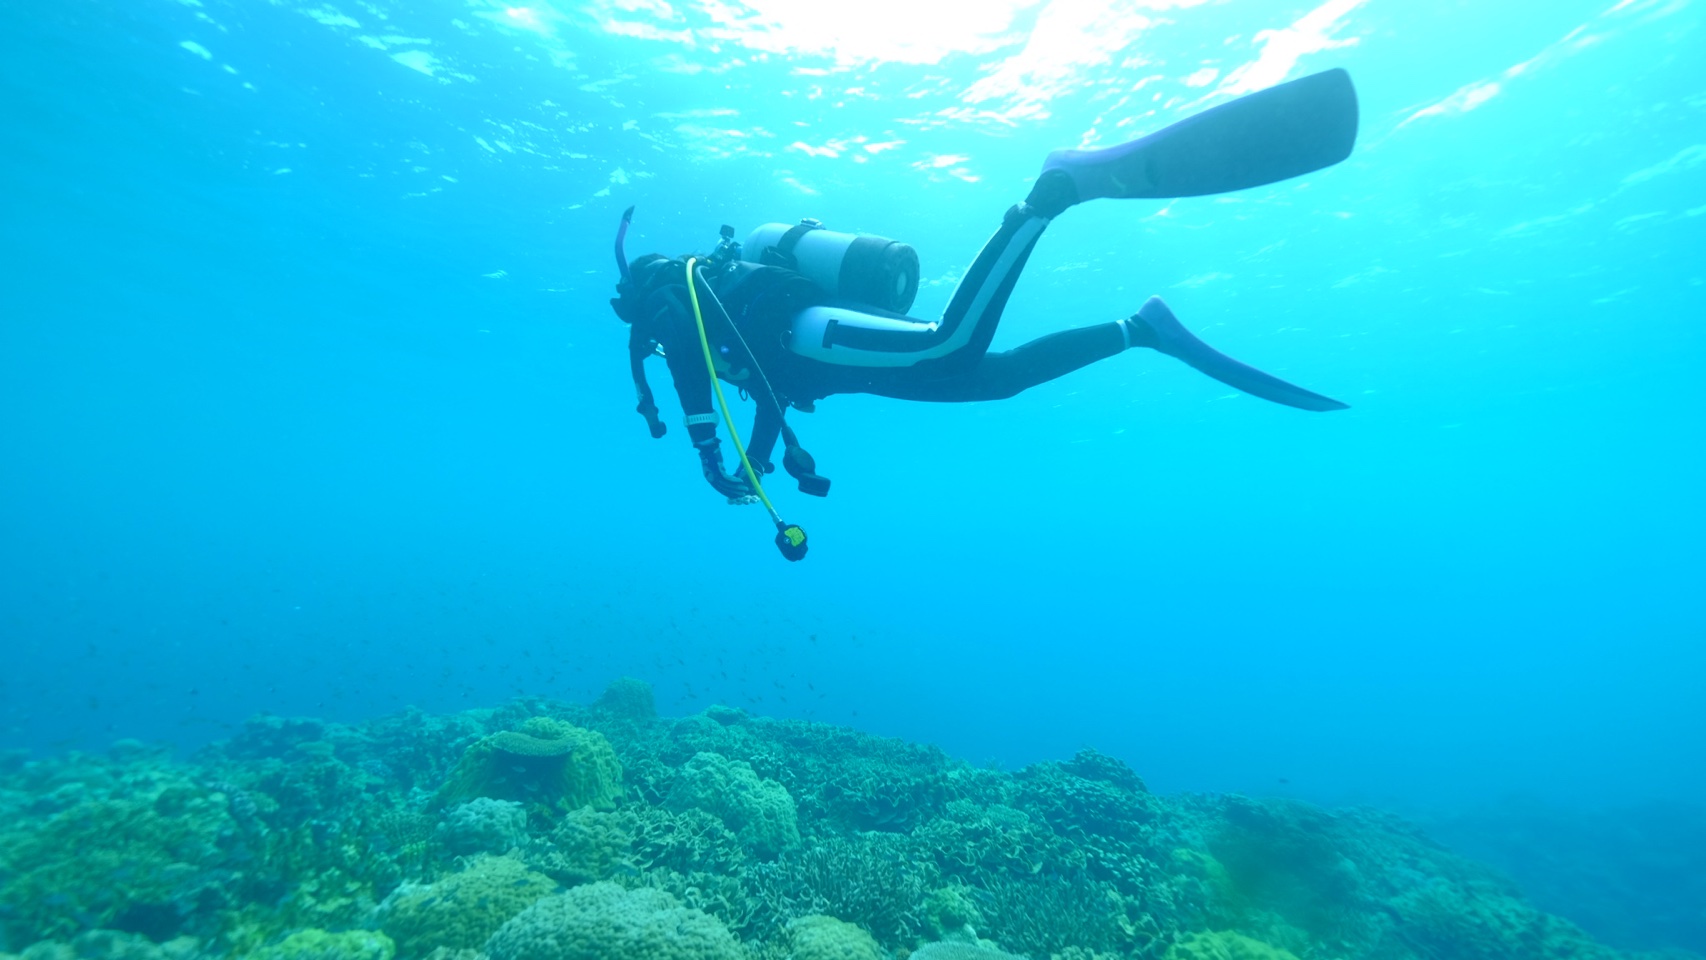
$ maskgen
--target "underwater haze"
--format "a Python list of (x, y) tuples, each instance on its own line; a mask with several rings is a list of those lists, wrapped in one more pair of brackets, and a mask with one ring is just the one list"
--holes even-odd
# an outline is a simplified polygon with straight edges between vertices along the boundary
[[(959, 3), (606, 0), (509, 6), (489, 0), (74, 0), (0, 5), (0, 745), (44, 758), (133, 738), (190, 750), (230, 737), (258, 712), (359, 724), (414, 706), (438, 715), (538, 696), (585, 704), (623, 675), (648, 682), (665, 717), (720, 705), (932, 744), (973, 763), (1011, 769), (1095, 747), (1163, 792), (1218, 791), (1378, 806), (1448, 820), (1473, 849), (1473, 816), (1515, 794), (1561, 812), (1698, 804), (1706, 786), (1706, 256), (1706, 6), (1692, 0), (1588, 0), (1400, 3), (1393, 0), (999, 0)], [(628, 254), (709, 252), (719, 229), (805, 218), (914, 245), (924, 273), (914, 317), (935, 317), (1006, 208), (1024, 198), (1050, 150), (1118, 144), (1241, 94), (1338, 66), (1355, 80), (1363, 118), (1355, 152), (1342, 164), (1273, 186), (1177, 201), (1099, 200), (1064, 213), (1036, 247), (994, 345), (1128, 316), (1154, 294), (1216, 348), (1351, 406), (1310, 414), (1245, 396), (1153, 351), (1131, 351), (1001, 402), (932, 405), (844, 395), (789, 418), (834, 486), (825, 500), (803, 496), (779, 473), (769, 493), (812, 537), (806, 560), (784, 562), (760, 506), (729, 507), (702, 479), (661, 363), (652, 377), (670, 434), (654, 441), (635, 412), (610, 244), (623, 208), (635, 206)]]

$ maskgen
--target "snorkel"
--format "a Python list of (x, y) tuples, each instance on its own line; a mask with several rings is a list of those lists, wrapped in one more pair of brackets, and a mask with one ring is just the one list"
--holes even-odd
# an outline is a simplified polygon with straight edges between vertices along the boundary
[(631, 221), (635, 206), (630, 206), (624, 212), (614, 240), (614, 253), (618, 268), (623, 282), (627, 282), (631, 279), (629, 267), (624, 248), (625, 236)]

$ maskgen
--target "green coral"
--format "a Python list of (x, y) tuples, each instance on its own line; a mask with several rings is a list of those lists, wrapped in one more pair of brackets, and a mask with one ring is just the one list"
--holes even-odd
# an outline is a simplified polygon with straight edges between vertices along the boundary
[(950, 885), (932, 890), (924, 901), (925, 916), (937, 936), (944, 939), (968, 935), (975, 937), (975, 928), (983, 923), (981, 912), (972, 898), (972, 890), (960, 885)]
[(740, 838), (743, 845), (761, 857), (772, 857), (800, 843), (796, 804), (784, 786), (776, 781), (761, 779), (747, 762), (730, 760), (719, 753), (700, 752), (684, 765), (666, 801), (668, 808), (678, 811), (699, 807), (716, 815)]
[(25, 944), (100, 927), (117, 928), (163, 940), (183, 932), (189, 915), (225, 906), (230, 894), (223, 883), (230, 860), (227, 847), (238, 830), (223, 797), (182, 779), (147, 777), (128, 785), (135, 792), (89, 797), (43, 819), (23, 820), (0, 835), (0, 931), (9, 942)]
[(392, 894), (382, 909), (382, 929), (395, 941), (399, 954), (407, 960), (423, 957), (440, 947), (453, 950), (478, 948), (504, 923), (556, 889), (555, 882), (509, 857), (480, 857), (465, 869), (429, 885), (404, 885)]
[(548, 815), (587, 806), (602, 810), (614, 809), (622, 794), (622, 768), (609, 741), (600, 733), (546, 717), (535, 717), (523, 723), (520, 730), (503, 731), (483, 738), (468, 748), (436, 798), (445, 807), (483, 797), (524, 803)]
[(502, 926), (484, 946), (491, 960), (745, 960), (744, 950), (721, 922), (704, 912), (685, 907), (671, 895), (655, 889), (626, 890), (608, 881), (576, 887), (562, 894), (541, 899)]
[(397, 949), (392, 939), (382, 932), (360, 930), (333, 933), (318, 929), (308, 929), (291, 934), (278, 944), (264, 947), (249, 954), (247, 960), (393, 960)]
[(1230, 931), (1216, 931), (1189, 935), (1171, 946), (1166, 955), (1166, 960), (1299, 960), (1294, 954), (1282, 948)]
[(1262, 802), (1231, 796), (1223, 804), (1221, 824), (1209, 837), (1209, 852), (1225, 869), (1224, 905), (1239, 913), (1254, 908), (1271, 911), (1317, 940), (1330, 941), (1356, 935), (1353, 906), (1361, 901), (1361, 876), (1356, 862), (1341, 847), (1338, 815), (1300, 803), (1285, 801)]
[(793, 949), (793, 960), (883, 960), (883, 952), (871, 935), (856, 925), (823, 915), (813, 915), (794, 920), (787, 926)]

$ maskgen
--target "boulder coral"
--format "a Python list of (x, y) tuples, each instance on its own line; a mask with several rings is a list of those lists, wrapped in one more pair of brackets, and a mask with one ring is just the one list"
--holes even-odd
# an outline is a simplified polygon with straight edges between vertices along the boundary
[(594, 702), (593, 707), (613, 717), (633, 721), (650, 721), (657, 717), (654, 692), (650, 684), (636, 678), (622, 677), (611, 682), (599, 699)]
[(602, 810), (614, 809), (622, 793), (622, 768), (609, 741), (600, 733), (547, 717), (536, 717), (523, 723), (520, 729), (497, 732), (474, 743), (466, 751), (437, 796), (438, 803), (446, 807), (484, 797), (523, 803), (548, 815), (587, 806)]
[(403, 884), (381, 905), (382, 930), (395, 941), (399, 955), (406, 960), (417, 960), (440, 948), (454, 950), (479, 948), (501, 925), (558, 888), (552, 880), (528, 869), (517, 860), (506, 857), (479, 857), (465, 869), (431, 884)]
[(793, 950), (793, 960), (884, 960), (883, 952), (871, 935), (856, 925), (823, 915), (811, 915), (794, 920), (787, 927)]
[(701, 911), (686, 907), (664, 891), (645, 888), (630, 891), (608, 881), (585, 885), (538, 901), (500, 927), (485, 944), (484, 952), (493, 960), (745, 960), (745, 951), (720, 921)]

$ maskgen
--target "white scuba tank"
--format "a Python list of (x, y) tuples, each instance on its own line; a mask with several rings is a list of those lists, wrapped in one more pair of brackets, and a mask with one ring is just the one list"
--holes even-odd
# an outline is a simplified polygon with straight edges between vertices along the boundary
[(769, 222), (753, 230), (742, 248), (742, 260), (792, 269), (812, 280), (833, 297), (862, 303), (902, 315), (911, 307), (918, 290), (920, 266), (916, 251), (909, 245), (878, 236), (849, 234), (823, 229), (818, 221), (807, 219), (796, 225)]

